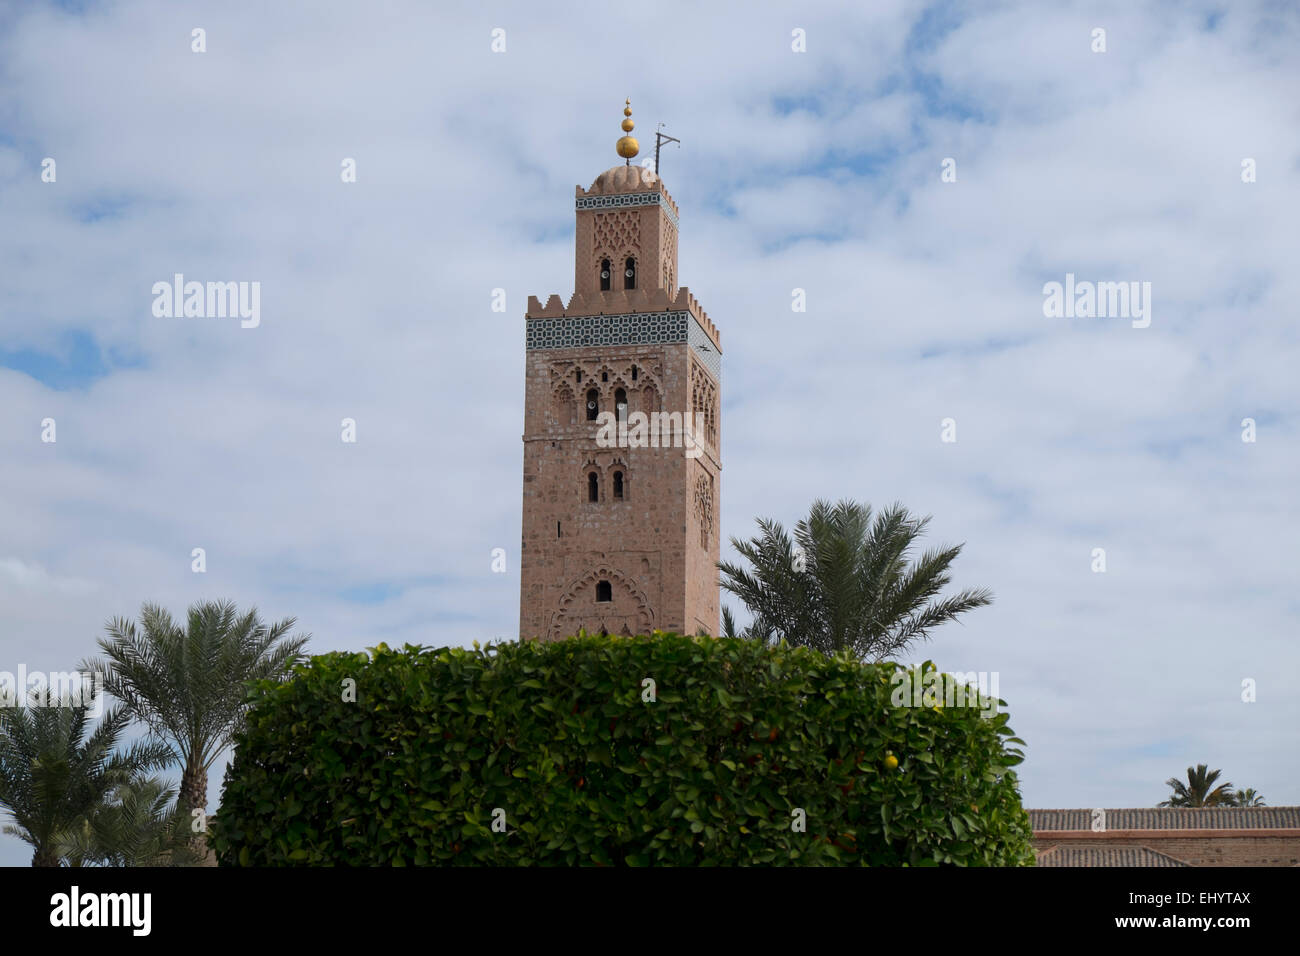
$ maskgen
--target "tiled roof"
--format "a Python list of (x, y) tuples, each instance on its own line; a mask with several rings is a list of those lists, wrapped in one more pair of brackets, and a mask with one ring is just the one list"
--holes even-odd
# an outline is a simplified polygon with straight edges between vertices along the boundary
[(1171, 856), (1143, 847), (1085, 846), (1056, 846), (1038, 855), (1037, 866), (1054, 867), (1187, 867), (1191, 865)]
[[(1105, 830), (1232, 829), (1300, 829), (1300, 807), (1225, 807), (1200, 809), (1180, 808), (1125, 808), (1105, 810)], [(1092, 809), (1028, 809), (1033, 832), (1065, 830), (1092, 830)]]

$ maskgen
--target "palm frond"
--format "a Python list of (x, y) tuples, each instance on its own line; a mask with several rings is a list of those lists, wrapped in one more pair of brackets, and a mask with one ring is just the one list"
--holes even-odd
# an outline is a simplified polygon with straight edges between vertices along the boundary
[[(757, 518), (758, 534), (749, 540), (730, 539), (741, 562), (720, 562), (721, 588), (744, 603), (754, 619), (746, 634), (813, 648), (830, 655), (846, 649), (863, 658), (883, 659), (896, 655), (918, 640), (928, 639), (933, 629), (993, 600), (988, 589), (967, 589), (947, 597), (941, 596), (950, 583), (952, 564), (961, 551), (961, 545), (930, 549), (914, 560), (913, 551), (931, 518), (913, 516), (899, 503), (876, 512), (868, 505), (846, 499), (833, 503), (818, 498), (790, 534), (775, 519)], [(724, 609), (724, 627), (734, 627), (734, 619)], [(796, 567), (796, 547), (803, 556), (804, 568)]]

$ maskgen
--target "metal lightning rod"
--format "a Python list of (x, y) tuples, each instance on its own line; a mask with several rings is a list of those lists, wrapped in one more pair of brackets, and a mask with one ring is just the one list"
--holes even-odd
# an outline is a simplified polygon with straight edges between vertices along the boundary
[(667, 135), (659, 131), (665, 126), (662, 122), (657, 125), (656, 136), (655, 161), (655, 171), (656, 175), (661, 175), (660, 164), (660, 152), (662, 144), (666, 142), (670, 142), (677, 143), (680, 149), (681, 140)]

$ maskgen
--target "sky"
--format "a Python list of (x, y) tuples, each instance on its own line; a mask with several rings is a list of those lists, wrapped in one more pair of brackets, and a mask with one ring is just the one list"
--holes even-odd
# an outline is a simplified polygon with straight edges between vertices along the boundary
[[(995, 602), (937, 630), (913, 655), (951, 671), (993, 673), (1027, 751), (1021, 787), (1026, 807), (1152, 807), (1189, 765), (1205, 762), (1274, 805), (1300, 805), (1297, 448), (1300, 272), (1300, 9), (1287, 3), (746, 3), (562, 4), (0, 2), (0, 670), (65, 671), (94, 651), (106, 621), (156, 601), (179, 615), (193, 601), (226, 597), (272, 621), (295, 616), (314, 653), (404, 642), (439, 646), (517, 637), (526, 297), (572, 294), (574, 191), (613, 165), (624, 99), (630, 97), (644, 156), (658, 122), (682, 144), (665, 147), (660, 175), (681, 211), (679, 275), (722, 331), (722, 539), (755, 535), (757, 516), (793, 524), (816, 498), (850, 498), (934, 516), (925, 544), (964, 543), (953, 586), (991, 588)], [(154, 283), (187, 280), (260, 282), (260, 321), (155, 315)], [(1049, 316), (1044, 286), (1122, 280), (1150, 290), (1148, 315)], [(26, 865), (30, 849), (0, 836), (0, 864)], [(223, 763), (211, 775), (210, 807), (218, 803)], [(492, 572), (492, 549), (506, 549), (506, 572)], [(341, 441), (342, 419), (356, 421), (356, 442)]]

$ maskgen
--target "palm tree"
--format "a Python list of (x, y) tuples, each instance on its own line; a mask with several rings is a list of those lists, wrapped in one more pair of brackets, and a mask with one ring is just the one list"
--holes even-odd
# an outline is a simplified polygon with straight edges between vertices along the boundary
[(0, 707), (0, 804), (14, 822), (2, 830), (34, 846), (32, 866), (59, 866), (62, 835), (79, 828), (112, 789), (137, 775), (165, 765), (171, 757), (166, 747), (140, 742), (119, 753), (118, 741), (132, 717), (120, 708), (108, 711), (99, 725), (87, 736), (89, 723), (87, 706), (61, 706), (49, 701), (32, 700), (32, 707)]
[(1261, 794), (1259, 794), (1252, 788), (1247, 788), (1243, 790), (1238, 790), (1234, 796), (1236, 806), (1245, 807), (1266, 806)]
[(188, 810), (207, 808), (208, 771), (228, 745), (248, 706), (248, 682), (263, 679), (283, 679), (298, 660), (310, 635), (286, 636), (296, 622), (292, 617), (268, 626), (260, 622), (256, 609), (239, 616), (233, 602), (200, 602), (189, 607), (186, 628), (182, 629), (165, 609), (149, 603), (141, 608), (141, 626), (119, 617), (106, 624), (108, 636), (97, 641), (106, 659), (84, 662), (81, 669), (102, 676), (105, 690), (124, 703), (133, 716), (146, 725), (154, 739), (167, 745), (182, 768), (178, 804)]
[[(730, 540), (736, 551), (752, 565), (752, 570), (726, 562), (719, 563), (723, 589), (737, 596), (751, 611), (754, 623), (739, 636), (812, 647), (828, 655), (847, 649), (860, 658), (881, 660), (900, 653), (914, 641), (928, 638), (930, 630), (974, 608), (991, 604), (992, 594), (986, 589), (965, 590), (940, 600), (936, 597), (950, 582), (949, 567), (961, 550), (961, 545), (929, 550), (913, 561), (911, 551), (931, 519), (914, 517), (898, 503), (874, 515), (870, 505), (844, 500), (834, 505), (817, 499), (806, 518), (796, 523), (793, 539), (776, 520), (757, 519), (761, 534), (749, 541)], [(724, 635), (737, 636), (731, 609), (723, 608)]]
[(1171, 778), (1166, 782), (1173, 792), (1170, 798), (1158, 804), (1159, 807), (1187, 808), (1197, 808), (1227, 806), (1235, 805), (1236, 799), (1231, 783), (1227, 782), (1214, 786), (1221, 773), (1218, 769), (1210, 771), (1206, 764), (1198, 764), (1195, 768), (1187, 767), (1187, 784), (1176, 778)]
[(62, 856), (75, 866), (92, 864), (123, 867), (191, 865), (198, 862), (198, 857), (189, 847), (185, 827), (190, 822), (181, 816), (180, 808), (170, 806), (177, 791), (157, 778), (136, 778), (116, 786), (103, 802), (73, 827), (57, 836), (56, 842)]

